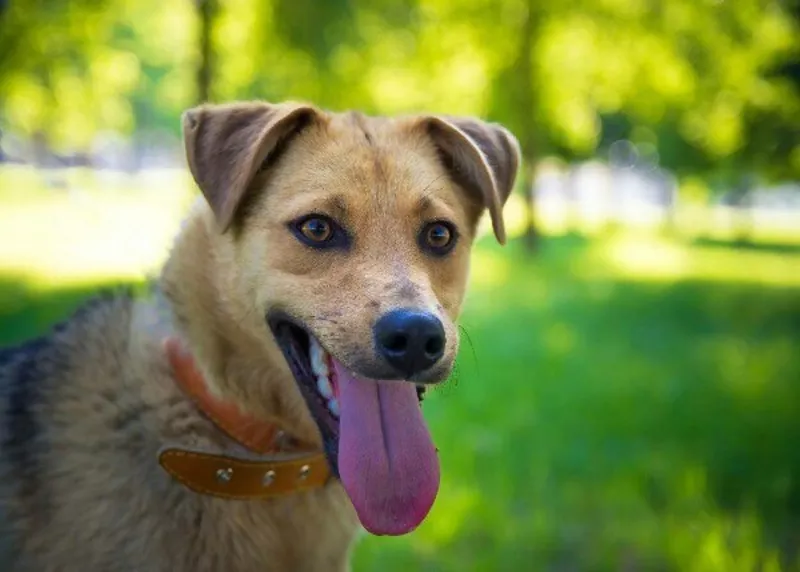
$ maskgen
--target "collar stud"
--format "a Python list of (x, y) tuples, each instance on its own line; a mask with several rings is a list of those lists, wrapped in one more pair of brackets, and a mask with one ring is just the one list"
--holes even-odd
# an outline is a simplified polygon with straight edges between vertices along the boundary
[(221, 483), (229, 483), (233, 476), (233, 469), (228, 467), (229, 468), (218, 469), (216, 472), (216, 479)]

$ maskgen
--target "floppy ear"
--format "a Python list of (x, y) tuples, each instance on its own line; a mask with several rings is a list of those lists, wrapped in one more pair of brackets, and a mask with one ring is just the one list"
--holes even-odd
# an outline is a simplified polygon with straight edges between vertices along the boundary
[(489, 210), (495, 235), (499, 243), (504, 244), (506, 239), (502, 209), (514, 186), (520, 161), (520, 153), (518, 141), (510, 132), (501, 125), (485, 122), (477, 119), (439, 116), (431, 116), (423, 120), (430, 135), (439, 149), (445, 164), (459, 183), (479, 193), (482, 198), (484, 206)]
[(208, 203), (211, 207), (223, 232), (230, 227), (237, 209), (256, 175), (274, 152), (278, 151), (281, 142), (304, 127), (318, 112), (314, 107), (298, 104), (271, 104), (259, 102), (216, 105), (204, 105), (185, 111), (182, 118), (184, 141), (190, 171)]

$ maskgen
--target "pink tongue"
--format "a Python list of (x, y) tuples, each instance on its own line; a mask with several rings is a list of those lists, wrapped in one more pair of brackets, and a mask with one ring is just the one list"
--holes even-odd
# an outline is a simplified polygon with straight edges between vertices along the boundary
[(362, 524), (368, 532), (378, 535), (401, 535), (414, 530), (427, 515), (437, 495), (440, 475), (438, 457), (422, 415), (414, 384), (398, 381), (377, 381), (357, 378), (333, 359), (340, 406), (340, 428), (338, 458), (338, 467), (341, 479)]

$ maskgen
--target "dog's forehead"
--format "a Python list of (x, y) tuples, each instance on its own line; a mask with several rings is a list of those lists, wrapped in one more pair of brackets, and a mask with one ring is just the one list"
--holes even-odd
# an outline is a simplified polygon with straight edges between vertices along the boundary
[(369, 181), (371, 187), (385, 192), (394, 190), (398, 181), (417, 185), (427, 177), (445, 174), (443, 165), (438, 161), (435, 148), (430, 141), (414, 128), (410, 121), (390, 118), (366, 116), (356, 111), (332, 116), (324, 131), (321, 159), (326, 160), (332, 155), (340, 160), (335, 162), (342, 167), (340, 175), (348, 176), (356, 182)]
[(438, 207), (440, 214), (461, 218), (464, 211), (462, 194), (450, 178), (433, 142), (410, 120), (368, 116), (355, 112), (330, 115), (327, 123), (303, 135), (290, 149), (276, 189), (283, 197), (276, 201), (288, 210), (305, 208), (313, 202), (333, 201), (369, 217), (398, 216), (410, 217)]

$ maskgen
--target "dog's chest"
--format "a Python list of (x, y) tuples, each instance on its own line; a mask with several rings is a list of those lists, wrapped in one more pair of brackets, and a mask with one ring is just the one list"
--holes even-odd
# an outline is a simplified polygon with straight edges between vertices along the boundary
[(349, 552), (358, 528), (355, 514), (340, 485), (336, 484), (319, 491), (295, 494), (267, 501), (231, 501), (209, 498), (202, 519), (203, 538), (196, 545), (205, 556), (196, 559), (190, 554), (191, 570), (292, 571), (343, 571), (348, 569)]

